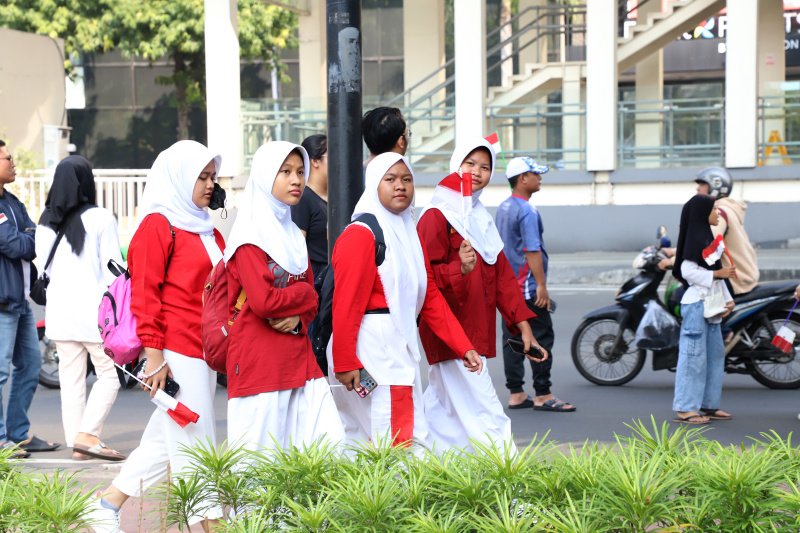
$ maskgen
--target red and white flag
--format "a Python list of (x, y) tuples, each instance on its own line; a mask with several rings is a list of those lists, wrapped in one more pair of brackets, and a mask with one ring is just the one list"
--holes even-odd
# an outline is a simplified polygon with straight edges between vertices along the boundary
[(159, 389), (151, 400), (154, 404), (169, 415), (172, 419), (182, 427), (186, 427), (190, 423), (196, 423), (200, 416), (195, 413), (183, 404), (167, 394), (163, 390)]
[(709, 266), (712, 265), (721, 258), (726, 251), (725, 244), (722, 235), (718, 235), (709, 247), (703, 250), (702, 255), (704, 259)]
[(772, 344), (782, 351), (788, 354), (791, 354), (794, 340), (795, 340), (796, 332), (783, 325), (777, 333), (775, 337), (772, 341)]
[(458, 172), (454, 172), (443, 179), (439, 185), (456, 193), (460, 194), (462, 205), (462, 216), (466, 217), (470, 215), (472, 210), (472, 173), (467, 173), (459, 174)]
[(485, 140), (491, 144), (495, 154), (500, 153), (502, 151), (500, 142), (499, 137), (497, 132), (495, 132), (485, 138)]
[(8, 219), (4, 213), (0, 213), (0, 224), (6, 223)]

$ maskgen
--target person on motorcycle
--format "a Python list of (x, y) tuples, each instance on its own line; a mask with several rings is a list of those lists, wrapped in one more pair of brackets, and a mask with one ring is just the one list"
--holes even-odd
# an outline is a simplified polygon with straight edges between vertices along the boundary
[[(727, 420), (733, 417), (719, 408), (724, 372), (724, 347), (720, 326), (721, 319), (730, 314), (734, 304), (727, 287), (721, 280), (735, 276), (737, 270), (732, 266), (723, 266), (719, 259), (724, 252), (710, 229), (719, 222), (720, 216), (714, 205), (714, 198), (708, 195), (697, 194), (684, 205), (682, 212), (673, 275), (687, 288), (681, 300), (681, 313), (683, 321), (681, 330), (673, 407), (677, 414), (676, 422), (691, 424), (707, 424), (712, 419)], [(706, 306), (712, 304), (714, 291), (722, 290), (726, 310), (714, 316), (706, 316)]]

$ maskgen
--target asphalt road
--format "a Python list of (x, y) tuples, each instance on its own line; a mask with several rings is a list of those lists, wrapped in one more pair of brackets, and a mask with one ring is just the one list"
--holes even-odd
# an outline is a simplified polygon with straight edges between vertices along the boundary
[[(575, 413), (557, 413), (528, 410), (509, 411), (517, 444), (526, 445), (537, 435), (541, 437), (549, 431), (548, 438), (561, 443), (581, 443), (587, 440), (614, 441), (615, 433), (629, 436), (630, 430), (624, 425), (635, 419), (649, 420), (652, 415), (658, 424), (673, 418), (671, 407), (675, 375), (667, 370), (652, 372), (649, 356), (642, 373), (630, 383), (620, 387), (600, 387), (585, 380), (573, 366), (569, 349), (572, 335), (585, 312), (612, 303), (615, 287), (552, 287), (551, 296), (558, 301), (558, 311), (553, 315), (556, 335), (553, 374), (553, 392), (559, 397), (579, 407)], [(726, 375), (721, 406), (734, 415), (733, 421), (713, 421), (705, 435), (724, 444), (747, 442), (761, 433), (773, 430), (784, 437), (800, 427), (800, 404), (797, 391), (778, 391), (767, 389), (747, 375)], [(108, 446), (129, 453), (138, 443), (143, 429), (154, 408), (145, 393), (138, 390), (120, 391), (101, 435)], [(59, 392), (39, 386), (30, 411), (33, 433), (43, 438), (63, 442)], [(502, 359), (490, 360), (488, 367), (501, 401), (506, 405), (509, 395), (505, 387)], [(219, 441), (226, 436), (227, 403), (225, 390), (218, 387), (215, 400)], [(36, 456), (44, 464), (60, 462), (70, 457), (69, 451), (65, 450)], [(526, 371), (527, 389), (531, 394), (529, 367)]]

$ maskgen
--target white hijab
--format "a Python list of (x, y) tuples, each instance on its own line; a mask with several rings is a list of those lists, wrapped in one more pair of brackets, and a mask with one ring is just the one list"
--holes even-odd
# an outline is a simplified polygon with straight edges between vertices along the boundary
[(227, 263), (239, 247), (245, 244), (252, 244), (260, 248), (285, 270), (293, 275), (300, 275), (308, 269), (308, 254), (305, 239), (300, 230), (293, 222), (291, 218), (290, 206), (273, 197), (272, 191), (277, 175), (285, 160), (293, 150), (299, 150), (302, 155), (305, 172), (304, 178), (306, 182), (310, 166), (307, 152), (302, 146), (283, 141), (274, 141), (262, 145), (254, 155), (249, 179), (242, 195), (237, 198), (238, 213), (227, 242), (224, 259)]
[(382, 283), (391, 317), (397, 329), (403, 336), (409, 349), (418, 362), (420, 358), (418, 347), (416, 318), (421, 311), (425, 298), (427, 287), (427, 273), (421, 244), (416, 230), (411, 207), (399, 214), (395, 214), (385, 208), (380, 202), (378, 195), (378, 185), (391, 166), (400, 161), (404, 162), (411, 172), (411, 166), (406, 158), (399, 154), (388, 152), (375, 157), (367, 167), (365, 189), (354, 210), (352, 220), (365, 213), (371, 213), (376, 217), (384, 233), (386, 248), (385, 261), (377, 268)]
[[(464, 227), (461, 204), (461, 194), (443, 186), (439, 185), (435, 189), (434, 194), (430, 202), (420, 214), (420, 218), (429, 209), (436, 209), (440, 210), (452, 227), (463, 237), (469, 240), (472, 246), (480, 255), (487, 264), (494, 265), (503, 247), (503, 243), (492, 217), (480, 200), (483, 190), (472, 193), (472, 212), (467, 218), (467, 228)], [(468, 155), (477, 148), (484, 147), (488, 150), (491, 156), (491, 172), (495, 170), (495, 154), (491, 145), (484, 138), (475, 138), (457, 146), (450, 160), (450, 173), (457, 172)]]
[(197, 207), (192, 200), (193, 192), (199, 176), (207, 164), (213, 160), (215, 165), (215, 171), (219, 172), (222, 157), (196, 141), (184, 140), (177, 142), (159, 154), (148, 174), (148, 179), (140, 205), (136, 226), (137, 228), (145, 217), (153, 213), (160, 213), (167, 217), (171, 224), (180, 229), (197, 234), (213, 236), (214, 224), (206, 209)]

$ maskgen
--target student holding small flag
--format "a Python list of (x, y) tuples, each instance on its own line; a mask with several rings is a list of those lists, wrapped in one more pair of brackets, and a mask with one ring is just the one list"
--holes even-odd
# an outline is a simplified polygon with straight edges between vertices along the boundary
[[(677, 414), (676, 422), (691, 424), (707, 424), (712, 419), (727, 420), (732, 418), (730, 414), (720, 409), (720, 403), (724, 372), (724, 346), (720, 326), (720, 321), (732, 311), (734, 304), (726, 284), (721, 280), (735, 276), (735, 267), (723, 267), (720, 259), (726, 252), (722, 236), (715, 238), (710, 228), (719, 222), (719, 213), (712, 196), (697, 194), (685, 204), (682, 211), (673, 274), (685, 287), (686, 291), (681, 300), (681, 314), (683, 318), (681, 330), (673, 407)], [(705, 309), (712, 303), (712, 292), (721, 290), (726, 304), (724, 312), (715, 316), (706, 317)]]
[[(90, 504), (88, 522), (96, 533), (119, 533), (120, 507), (131, 497), (142, 497), (141, 491), (152, 486), (167, 474), (169, 466), (174, 477), (189, 467), (190, 459), (182, 451), (182, 447), (215, 441), (214, 392), (216, 388), (216, 374), (204, 361), (201, 333), (202, 296), (205, 281), (212, 269), (223, 257), (224, 242), (207, 211), (222, 158), (196, 141), (180, 141), (159, 154), (148, 174), (148, 182), (140, 202), (138, 223), (128, 253), (128, 262), (131, 278), (131, 310), (137, 320), (136, 333), (141, 341), (147, 357), (143, 381), (157, 407), (143, 432), (140, 444), (130, 455), (112, 484)], [(189, 523), (208, 522), (222, 517), (221, 507), (209, 505), (202, 516), (191, 516)], [(181, 386), (175, 398), (170, 398), (163, 390), (169, 375)]]
[(471, 450), (470, 439), (514, 448), (510, 420), (497, 396), (484, 360), (496, 357), (496, 340), (495, 313), (498, 308), (510, 330), (521, 335), (527, 349), (538, 344), (527, 321), (536, 317), (526, 306), (512, 269), (503, 251), (503, 243), (492, 218), (480, 200), (483, 189), (489, 184), (495, 165), (495, 155), (492, 145), (486, 140), (477, 138), (457, 147), (450, 161), (451, 174), (439, 183), (430, 202), (421, 214), (417, 230), (428, 252), (428, 260), (438, 288), (484, 361), (484, 371), (479, 375), (472, 374), (460, 363), (460, 355), (449, 348), (436, 334), (435, 329), (424, 320), (420, 322), (420, 336), (429, 364), (429, 386), (425, 393), (425, 409), (438, 452), (452, 447)]

